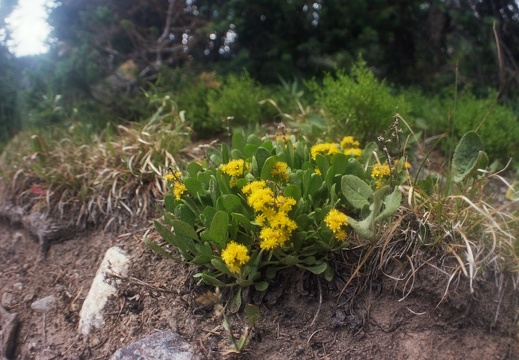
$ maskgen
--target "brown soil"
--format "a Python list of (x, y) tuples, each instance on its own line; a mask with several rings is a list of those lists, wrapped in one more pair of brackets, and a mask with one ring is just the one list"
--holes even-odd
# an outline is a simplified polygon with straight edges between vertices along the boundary
[[(0, 222), (0, 294), (9, 293), (10, 300), (6, 310), (18, 314), (21, 322), (16, 339), (15, 359), (107, 359), (119, 348), (160, 329), (171, 329), (179, 333), (203, 359), (226, 359), (224, 352), (230, 348), (229, 338), (212, 306), (201, 305), (200, 296), (212, 289), (205, 286), (198, 286), (192, 276), (196, 269), (161, 258), (146, 248), (141, 241), (146, 226), (130, 234), (108, 235), (98, 231), (79, 234), (68, 241), (53, 244), (45, 260), (40, 261), (37, 243), (22, 229)], [(349, 274), (341, 274), (331, 283), (297, 272), (288, 272), (271, 286), (267, 294), (249, 293), (247, 298), (258, 303), (261, 311), (260, 320), (250, 332), (250, 339), (243, 354), (235, 357), (246, 359), (519, 359), (516, 317), (517, 299), (507, 285), (506, 277), (477, 283), (473, 295), (467, 290), (467, 281), (463, 277), (452, 283), (447, 296), (443, 299), (447, 278), (431, 267), (425, 267), (414, 279), (413, 291), (403, 297), (404, 285), (384, 276), (376, 277), (363, 291), (354, 283), (338, 298)], [(129, 277), (122, 281), (118, 297), (112, 299), (105, 317), (106, 325), (86, 338), (77, 333), (79, 311), (88, 291), (98, 266), (106, 250), (117, 243), (131, 255), (132, 263)], [(59, 298), (57, 307), (44, 316), (30, 309), (31, 302), (49, 295)], [(235, 332), (239, 333), (246, 325), (246, 318), (241, 311), (228, 317)], [(500, 287), (503, 291), (497, 291), (496, 283), (504, 279)], [(224, 301), (231, 295), (223, 292)]]

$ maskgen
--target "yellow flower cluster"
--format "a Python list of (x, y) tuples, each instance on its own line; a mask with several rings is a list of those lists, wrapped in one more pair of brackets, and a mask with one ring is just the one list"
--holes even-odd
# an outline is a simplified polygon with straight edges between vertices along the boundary
[(380, 164), (378, 163), (373, 166), (371, 175), (373, 179), (381, 179), (390, 176), (391, 172), (389, 165), (386, 163)]
[(343, 241), (347, 239), (347, 234), (343, 227), (348, 226), (348, 220), (346, 215), (336, 209), (332, 209), (326, 216), (324, 220), (327, 226), (331, 229), (335, 236), (339, 241)]
[(176, 200), (180, 200), (182, 195), (187, 191), (187, 189), (181, 179), (181, 173), (178, 171), (171, 171), (164, 175), (163, 179), (170, 183), (172, 182), (173, 184), (173, 193), (175, 197)]
[(315, 160), (318, 154), (325, 155), (332, 155), (336, 153), (341, 153), (340, 148), (338, 144), (334, 143), (320, 143), (322, 144), (317, 144), (311, 147), (311, 156), (313, 160)]
[(340, 145), (343, 150), (343, 154), (350, 156), (358, 157), (362, 155), (362, 149), (360, 149), (360, 142), (356, 140), (351, 136), (345, 136), (341, 141)]
[(250, 259), (247, 247), (242, 244), (239, 244), (234, 241), (230, 241), (222, 252), (221, 257), (224, 262), (227, 266), (231, 272), (238, 273), (243, 265), (247, 263)]
[(286, 182), (289, 178), (289, 175), (287, 171), (288, 167), (288, 164), (284, 162), (276, 162), (273, 167), (271, 171), (272, 176)]
[(272, 250), (282, 245), (289, 240), (292, 233), (297, 227), (295, 222), (289, 218), (288, 213), (296, 203), (295, 199), (281, 195), (276, 196), (271, 188), (267, 186), (266, 181), (261, 180), (250, 183), (242, 188), (242, 192), (247, 196), (247, 203), (258, 213), (254, 221), (262, 227), (260, 231), (260, 248), (266, 250)]
[(385, 182), (385, 178), (387, 178), (391, 175), (391, 171), (390, 166), (386, 163), (381, 164), (377, 163), (373, 166), (371, 174), (372, 178), (377, 180), (375, 185), (377, 189), (381, 188), (383, 186)]
[(221, 171), (233, 177), (239, 177), (243, 176), (244, 172), (245, 171), (249, 170), (249, 164), (247, 163), (242, 159), (235, 159), (230, 161), (226, 164), (222, 164), (220, 167)]
[(362, 149), (360, 149), (360, 143), (351, 136), (346, 136), (341, 140), (340, 144), (334, 143), (323, 143), (312, 146), (311, 151), (311, 156), (314, 161), (318, 154), (325, 155), (331, 155), (342, 152), (346, 155), (351, 156), (358, 157), (362, 155)]

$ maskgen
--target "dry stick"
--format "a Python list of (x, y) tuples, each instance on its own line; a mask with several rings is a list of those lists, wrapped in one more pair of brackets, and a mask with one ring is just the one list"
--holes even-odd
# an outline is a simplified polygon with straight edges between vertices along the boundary
[(169, 3), (167, 13), (167, 17), (165, 27), (163, 32), (157, 41), (157, 43), (161, 44), (167, 37), (169, 35), (172, 19), (174, 5), (176, 1), (177, 0), (169, 0)]
[(319, 305), (316, 313), (312, 321), (309, 326), (313, 326), (320, 312), (322, 304), (323, 299), (322, 292), (321, 284), (319, 278), (316, 280), (318, 281), (319, 297)]
[(505, 78), (504, 67), (503, 62), (502, 53), (499, 36), (496, 26), (496, 22), (494, 19), (493, 26), (493, 31), (496, 43), (498, 60), (499, 72), (499, 78), (500, 84), (499, 88), (499, 92), (500, 94), (503, 89)]

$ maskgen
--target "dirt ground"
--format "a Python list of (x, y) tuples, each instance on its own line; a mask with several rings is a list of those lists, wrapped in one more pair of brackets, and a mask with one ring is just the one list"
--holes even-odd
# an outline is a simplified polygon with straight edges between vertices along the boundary
[[(95, 231), (78, 234), (70, 240), (52, 245), (46, 259), (38, 262), (38, 244), (22, 229), (0, 222), (0, 291), (6, 311), (19, 314), (20, 324), (17, 334), (14, 359), (108, 359), (118, 349), (158, 330), (169, 328), (181, 335), (203, 359), (384, 359), (519, 359), (518, 329), (516, 321), (518, 299), (509, 290), (498, 292), (495, 285), (499, 278), (476, 284), (476, 293), (470, 294), (463, 278), (456, 284), (452, 284), (447, 297), (441, 301), (445, 291), (446, 278), (431, 270), (420, 271), (414, 280), (412, 293), (404, 295), (405, 286), (385, 276), (373, 280), (367, 288), (361, 291), (352, 283), (339, 299), (338, 295), (350, 275), (341, 274), (331, 283), (295, 271), (284, 274), (277, 283), (273, 283), (266, 294), (249, 293), (247, 298), (256, 303), (262, 313), (255, 327), (249, 329), (249, 341), (241, 355), (224, 355), (230, 347), (229, 337), (213, 307), (199, 299), (212, 288), (197, 285), (192, 276), (196, 269), (161, 258), (145, 247), (141, 241), (147, 226), (138, 227), (131, 233), (116, 235)], [(105, 315), (106, 325), (86, 338), (78, 334), (79, 311), (106, 250), (113, 245), (119, 245), (131, 255), (130, 275), (121, 281), (118, 297), (112, 298)], [(52, 294), (58, 298), (57, 307), (44, 315), (31, 309), (31, 302)], [(235, 334), (239, 333), (248, 325), (243, 311), (228, 316)], [(224, 300), (232, 294), (222, 292)]]

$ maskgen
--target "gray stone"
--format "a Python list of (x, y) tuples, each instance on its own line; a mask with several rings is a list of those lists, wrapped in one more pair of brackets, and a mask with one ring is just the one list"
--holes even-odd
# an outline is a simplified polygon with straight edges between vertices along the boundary
[(10, 309), (11, 307), (14, 303), (14, 294), (13, 294), (9, 292), (5, 292), (2, 294), (1, 301), (1, 306), (6, 307), (4, 308)]
[(187, 343), (177, 334), (168, 329), (164, 331), (158, 332), (151, 335), (118, 350), (113, 354), (110, 360), (183, 360), (198, 359), (200, 358), (193, 353), (191, 346)]
[(1, 353), (4, 359), (11, 359), (13, 356), (15, 348), (16, 338), (19, 322), (17, 313), (9, 313), (4, 309), (0, 307), (1, 332)]
[(37, 300), (31, 304), (31, 308), (36, 311), (40, 312), (45, 313), (49, 311), (54, 308), (57, 299), (54, 295), (50, 295), (48, 296)]
[(118, 247), (113, 247), (108, 249), (97, 272), (87, 296), (84, 301), (80, 312), (79, 331), (84, 335), (88, 335), (93, 327), (98, 329), (104, 324), (103, 311), (109, 297), (117, 294), (117, 290), (112, 284), (109, 278), (110, 275), (126, 276), (128, 271), (130, 260), (124, 251)]

